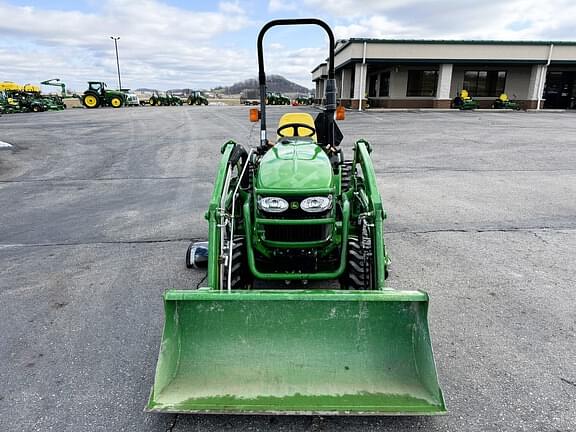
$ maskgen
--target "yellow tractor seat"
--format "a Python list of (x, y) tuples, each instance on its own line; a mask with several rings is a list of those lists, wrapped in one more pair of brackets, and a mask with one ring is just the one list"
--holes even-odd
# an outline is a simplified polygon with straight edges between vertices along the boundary
[(499, 100), (503, 102), (505, 102), (509, 101), (509, 97), (508, 96), (506, 93), (502, 93), (499, 97)]
[[(282, 133), (284, 137), (292, 137), (296, 136), (307, 137), (311, 138), (315, 143), (317, 140), (315, 129), (315, 125), (313, 117), (307, 113), (285, 113), (281, 118), (278, 125), (278, 129), (284, 126), (291, 124), (296, 124), (298, 123), (307, 125), (311, 127), (315, 132), (311, 135), (311, 130), (307, 128), (302, 127), (290, 128), (289, 127), (283, 130)], [(283, 138), (279, 135), (277, 135), (277, 140)]]
[(464, 89), (460, 91), (460, 98), (463, 100), (467, 100), (471, 99), (467, 90)]

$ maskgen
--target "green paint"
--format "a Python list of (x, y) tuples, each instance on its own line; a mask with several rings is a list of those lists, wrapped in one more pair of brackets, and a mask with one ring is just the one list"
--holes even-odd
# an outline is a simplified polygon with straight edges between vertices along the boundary
[[(289, 414), (421, 415), (444, 414), (446, 410), (436, 373), (427, 321), (428, 295), (419, 291), (398, 291), (385, 287), (385, 272), (389, 261), (383, 241), (383, 223), (385, 216), (370, 155), (371, 146), (362, 139), (354, 145), (353, 160), (343, 165), (332, 164), (325, 149), (305, 137), (281, 138), (270, 150), (264, 147), (252, 155), (248, 178), (243, 178), (237, 199), (232, 197), (244, 164), (231, 156), (246, 154), (231, 141), (224, 145), (212, 196), (206, 216), (209, 224), (209, 252), (207, 285), (197, 290), (169, 291), (164, 295), (165, 323), (154, 384), (147, 407), (150, 411), (196, 413), (266, 413)], [(251, 286), (247, 273), (259, 280), (257, 286), (268, 280), (341, 280), (342, 290), (283, 290), (274, 288), (242, 291), (220, 291), (226, 241), (220, 237), (232, 226), (246, 248), (246, 264), (241, 254), (234, 261), (234, 287)], [(332, 195), (332, 209), (321, 214), (304, 214), (298, 207), (303, 196)], [(284, 214), (266, 213), (257, 209), (258, 196), (278, 196), (287, 200), (290, 207)], [(360, 239), (361, 231), (369, 234), (374, 264), (362, 259), (363, 251), (350, 241), (350, 235)], [(351, 173), (343, 193), (342, 172)], [(360, 268), (371, 269), (371, 275), (361, 274)], [(363, 291), (347, 290), (351, 286), (360, 287)], [(226, 181), (227, 172), (231, 173), (229, 186)]]
[(257, 179), (257, 188), (270, 189), (275, 191), (294, 190), (302, 194), (308, 194), (308, 189), (327, 189), (332, 187), (332, 168), (327, 155), (320, 147), (308, 139), (279, 140), (272, 149), (265, 154), (262, 158)]
[(427, 297), (425, 293), (390, 291), (378, 292), (304, 291), (233, 292), (225, 293), (210, 291), (169, 291), (165, 297), (166, 321), (154, 387), (147, 408), (155, 411), (178, 412), (218, 412), (241, 413), (253, 412), (355, 414), (440, 414), (445, 412), (443, 397), (437, 381), (427, 324)]

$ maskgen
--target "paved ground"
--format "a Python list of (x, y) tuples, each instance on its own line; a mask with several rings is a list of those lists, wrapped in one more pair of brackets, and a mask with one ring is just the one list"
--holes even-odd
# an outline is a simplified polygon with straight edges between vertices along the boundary
[[(576, 113), (351, 113), (342, 125), (348, 148), (355, 136), (371, 140), (381, 189), (388, 212), (387, 243), (394, 262), (389, 284), (395, 287), (427, 290), (431, 296), (430, 322), (439, 374), (449, 410), (448, 416), (432, 418), (342, 418), (250, 416), (176, 416), (143, 413), (158, 354), (162, 321), (161, 292), (168, 288), (194, 288), (204, 275), (184, 269), (183, 257), (189, 238), (205, 238), (207, 229), (202, 217), (207, 202), (221, 144), (231, 136), (244, 143), (255, 143), (257, 132), (247, 120), (246, 107), (195, 107), (145, 108), (7, 115), (0, 118), (0, 139), (15, 146), (0, 155), (0, 431), (108, 431), (331, 430), (458, 431), (576, 431), (576, 258)], [(285, 108), (271, 109), (274, 121)]]

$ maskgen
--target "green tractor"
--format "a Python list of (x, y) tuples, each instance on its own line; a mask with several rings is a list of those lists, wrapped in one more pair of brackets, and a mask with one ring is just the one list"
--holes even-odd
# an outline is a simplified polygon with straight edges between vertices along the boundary
[(16, 91), (18, 92), (13, 92), (9, 95), (13, 100), (17, 102), (20, 107), (22, 112), (42, 112), (48, 110), (48, 105), (44, 101), (33, 94), (28, 92), (22, 91)]
[(456, 108), (462, 110), (471, 110), (479, 108), (480, 105), (479, 102), (471, 97), (466, 89), (462, 89), (459, 93), (452, 101), (452, 108)]
[(46, 95), (41, 97), (42, 102), (47, 110), (56, 111), (66, 110), (66, 106), (63, 100), (60, 96), (56, 95)]
[(184, 102), (179, 97), (174, 95), (174, 93), (170, 92), (166, 92), (166, 103), (171, 106), (180, 106), (184, 105)]
[(181, 98), (177, 96), (176, 96), (171, 92), (167, 92), (168, 104), (172, 106), (183, 106), (183, 102)]
[(523, 109), (520, 103), (514, 100), (510, 100), (508, 95), (506, 93), (502, 93), (493, 103), (491, 107), (493, 109), (504, 109), (515, 110), (517, 111)]
[[(21, 96), (27, 99), (26, 104), (29, 104), (30, 110), (35, 112), (44, 111), (58, 111), (63, 110), (66, 108), (60, 96), (54, 95), (42, 95), (40, 87), (36, 85), (27, 84), (23, 86), (25, 95)], [(44, 82), (40, 83), (44, 85)]]
[(266, 104), (269, 105), (290, 105), (290, 99), (280, 93), (276, 92), (267, 92), (266, 97)]
[(126, 104), (126, 95), (123, 91), (117, 90), (108, 90), (107, 86), (104, 82), (90, 81), (88, 83), (88, 88), (84, 93), (82, 97), (82, 102), (85, 107), (90, 109), (107, 106), (110, 106), (114, 108), (120, 108)]
[(208, 101), (206, 97), (199, 91), (192, 91), (189, 96), (187, 100), (187, 104), (190, 105), (208, 105)]
[(19, 101), (11, 96), (8, 92), (4, 90), (0, 90), (0, 112), (7, 114), (18, 113), (26, 111)]
[(298, 95), (294, 100), (295, 104), (298, 105), (312, 105), (314, 101), (314, 98), (311, 96)]
[(149, 100), (149, 105), (152, 106), (167, 106), (171, 105), (171, 99), (166, 93), (155, 90)]
[[(207, 265), (207, 280), (200, 289), (168, 290), (164, 295), (165, 322), (155, 380), (146, 410), (158, 412), (268, 414), (420, 415), (443, 414), (446, 410), (436, 373), (427, 321), (428, 295), (420, 291), (398, 291), (384, 285), (389, 263), (383, 240), (384, 212), (370, 155), (372, 146), (362, 138), (356, 142), (351, 159), (344, 160), (339, 145), (343, 137), (335, 121), (345, 114), (336, 104), (336, 84), (334, 70), (334, 37), (329, 25), (318, 19), (273, 20), (263, 27), (258, 37), (260, 111), (251, 109), (251, 120), (260, 122), (260, 145), (249, 150), (231, 140), (224, 144), (208, 212), (208, 243), (189, 245), (186, 266)], [(281, 118), (274, 139), (268, 139), (266, 108), (266, 78), (263, 54), (263, 36), (272, 26), (308, 24), (320, 25), (329, 36), (329, 61), (324, 110), (314, 119), (307, 113), (288, 113)]]

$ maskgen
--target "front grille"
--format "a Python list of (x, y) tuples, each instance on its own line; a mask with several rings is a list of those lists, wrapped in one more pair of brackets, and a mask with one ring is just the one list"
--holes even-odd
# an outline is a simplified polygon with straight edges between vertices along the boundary
[(327, 239), (331, 233), (331, 224), (323, 224), (321, 225), (265, 225), (264, 232), (264, 239), (269, 241), (292, 242), (301, 242), (322, 241)]

